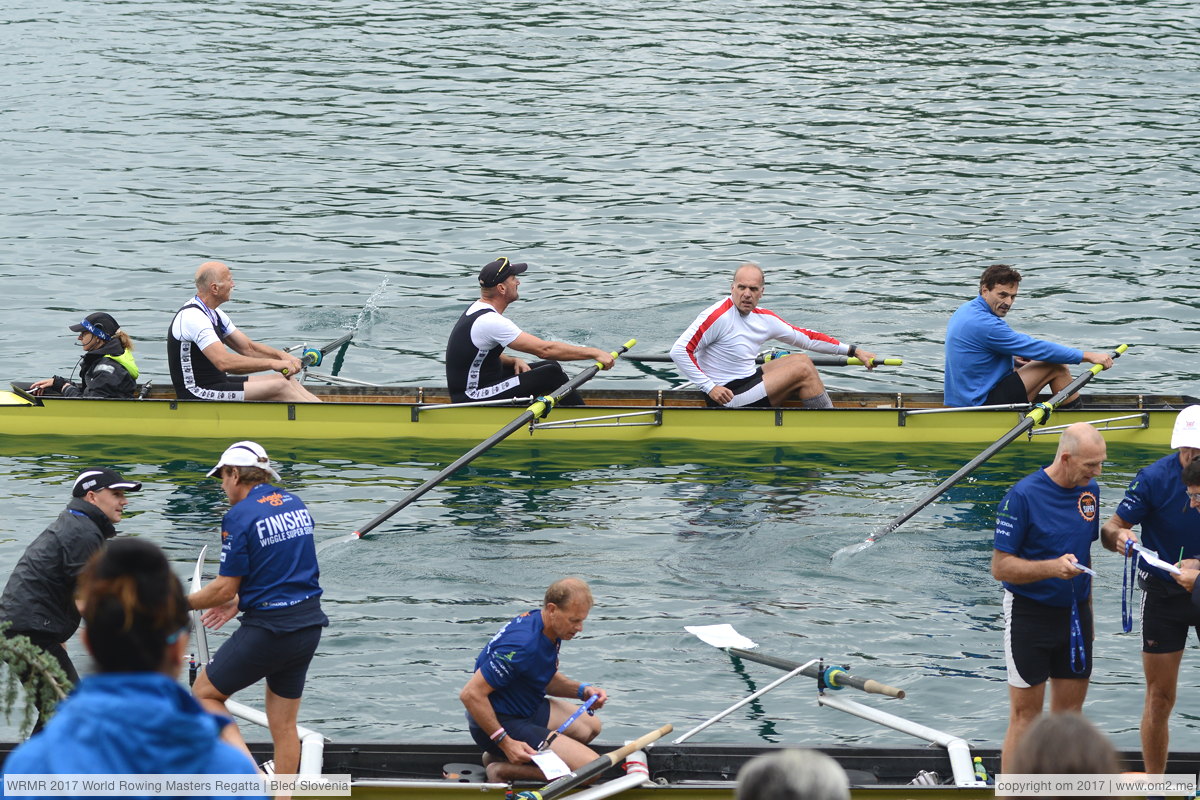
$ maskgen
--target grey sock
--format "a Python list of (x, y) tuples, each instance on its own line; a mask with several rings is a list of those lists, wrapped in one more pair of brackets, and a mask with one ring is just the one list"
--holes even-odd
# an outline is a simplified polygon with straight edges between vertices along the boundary
[(807, 399), (802, 399), (801, 403), (803, 408), (812, 409), (826, 409), (833, 408), (832, 403), (827, 393), (823, 391), (821, 394)]

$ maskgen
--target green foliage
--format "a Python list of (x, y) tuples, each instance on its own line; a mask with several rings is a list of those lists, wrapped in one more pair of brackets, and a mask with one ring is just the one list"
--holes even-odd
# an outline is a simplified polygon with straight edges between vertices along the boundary
[(18, 705), (19, 687), (23, 687), (22, 718), (19, 731), (24, 738), (36, 722), (39, 710), (43, 717), (48, 719), (59, 701), (65, 698), (73, 686), (58, 661), (50, 654), (33, 644), (28, 637), (18, 635), (10, 638), (2, 634), (11, 623), (3, 621), (0, 625), (0, 664), (7, 668), (3, 680), (3, 707), (6, 720), (10, 720), (14, 708)]

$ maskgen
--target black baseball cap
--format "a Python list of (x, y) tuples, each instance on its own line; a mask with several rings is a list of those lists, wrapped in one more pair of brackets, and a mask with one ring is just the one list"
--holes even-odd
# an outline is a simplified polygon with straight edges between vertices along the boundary
[(142, 483), (125, 479), (117, 471), (107, 468), (86, 469), (76, 478), (72, 492), (72, 496), (78, 498), (84, 497), (89, 491), (99, 491), (105, 489), (123, 489), (129, 491), (139, 491), (142, 487)]
[(113, 339), (120, 326), (112, 316), (105, 312), (96, 312), (89, 315), (77, 324), (68, 326), (71, 331), (78, 332), (86, 331), (105, 341)]
[(484, 288), (497, 286), (508, 278), (525, 272), (528, 268), (527, 263), (511, 263), (507, 257), (501, 257), (484, 265), (479, 274), (479, 285)]

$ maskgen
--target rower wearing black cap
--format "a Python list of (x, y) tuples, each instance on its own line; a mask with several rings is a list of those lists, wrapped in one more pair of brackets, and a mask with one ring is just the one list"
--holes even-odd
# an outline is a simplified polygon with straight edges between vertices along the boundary
[(111, 315), (105, 312), (91, 313), (77, 324), (70, 325), (69, 329), (78, 334), (77, 343), (85, 350), (77, 368), (80, 374), (78, 381), (58, 376), (33, 382), (30, 387), (33, 395), (60, 394), (67, 397), (132, 398), (136, 395), (139, 371), (132, 354), (133, 344), (130, 338)]
[[(511, 263), (507, 257), (501, 257), (484, 265), (479, 274), (480, 298), (463, 313), (450, 334), (446, 355), (447, 382), (452, 402), (467, 402), (519, 397), (537, 397), (553, 392), (569, 380), (557, 361), (596, 360), (607, 370), (614, 364), (614, 357), (604, 350), (543, 340), (522, 331), (503, 315), (507, 307), (519, 298), (519, 276), (527, 270), (527, 263)], [(506, 347), (544, 359), (530, 364), (522, 359), (503, 354)], [(583, 405), (583, 401), (576, 391), (564, 397), (560, 405)]]
[[(91, 556), (116, 534), (115, 524), (121, 520), (127, 501), (125, 492), (141, 490), (142, 483), (125, 479), (116, 471), (108, 468), (92, 468), (80, 473), (73, 484), (71, 501), (52, 523), (28, 545), (11, 574), (0, 598), (0, 622), (11, 623), (4, 631), (6, 637), (25, 636), (56, 659), (72, 683), (78, 683), (78, 675), (63, 645), (80, 627), (81, 616), (75, 602), (76, 579)], [(40, 717), (34, 731), (42, 727)]]

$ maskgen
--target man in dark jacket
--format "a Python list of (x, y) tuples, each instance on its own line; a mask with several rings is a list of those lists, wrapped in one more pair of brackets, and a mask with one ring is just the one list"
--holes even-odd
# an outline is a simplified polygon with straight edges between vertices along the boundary
[[(125, 492), (141, 490), (141, 483), (127, 480), (113, 469), (97, 468), (83, 471), (74, 482), (71, 500), (55, 521), (27, 547), (14, 569), (0, 597), (0, 622), (10, 622), (4, 633), (10, 637), (22, 635), (56, 658), (73, 684), (80, 679), (63, 645), (79, 628), (81, 617), (75, 603), (76, 578), (90, 557), (117, 533), (113, 524), (120, 521), (127, 502)], [(40, 729), (42, 721), (39, 717), (35, 730)]]

